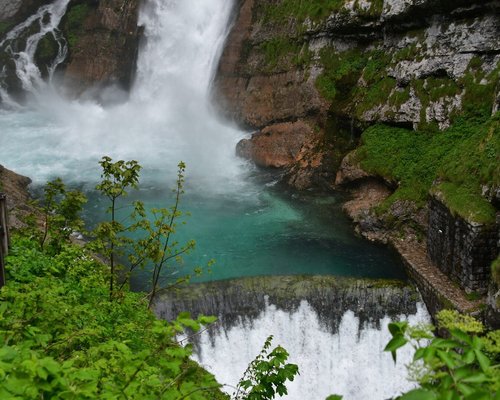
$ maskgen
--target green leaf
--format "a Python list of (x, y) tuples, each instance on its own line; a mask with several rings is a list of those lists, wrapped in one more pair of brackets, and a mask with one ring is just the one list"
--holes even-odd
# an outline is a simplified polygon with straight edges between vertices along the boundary
[(393, 337), (386, 346), (384, 350), (384, 351), (388, 351), (391, 352), (394, 361), (396, 362), (396, 350), (403, 346), (407, 343), (407, 340), (402, 335), (398, 335)]
[(483, 372), (487, 372), (490, 366), (490, 360), (479, 350), (474, 350), (474, 352), (481, 368)]
[(445, 364), (449, 369), (454, 369), (457, 365), (456, 361), (453, 358), (450, 354), (446, 352), (441, 350), (437, 350), (437, 354), (438, 356)]
[(436, 400), (438, 399), (437, 395), (433, 392), (429, 391), (425, 389), (414, 389), (400, 397), (399, 400)]

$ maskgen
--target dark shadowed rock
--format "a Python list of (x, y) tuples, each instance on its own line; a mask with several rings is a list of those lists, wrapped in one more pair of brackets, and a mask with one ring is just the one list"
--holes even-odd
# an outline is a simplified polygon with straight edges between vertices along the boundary
[(324, 325), (334, 332), (338, 329), (340, 321), (346, 311), (351, 310), (360, 318), (361, 325), (365, 322), (376, 323), (385, 316), (395, 317), (405, 314), (414, 314), (420, 297), (414, 287), (402, 281), (360, 279), (325, 276), (271, 276), (269, 277), (253, 277), (189, 285), (185, 289), (168, 291), (160, 294), (154, 304), (154, 309), (158, 317), (169, 320), (175, 318), (181, 311), (190, 311), (194, 317), (200, 314), (218, 316), (220, 323), (227, 329), (240, 320), (250, 320), (258, 316), (267, 304), (272, 304), (281, 309), (294, 312), (299, 306), (301, 301), (306, 300), (316, 312)]

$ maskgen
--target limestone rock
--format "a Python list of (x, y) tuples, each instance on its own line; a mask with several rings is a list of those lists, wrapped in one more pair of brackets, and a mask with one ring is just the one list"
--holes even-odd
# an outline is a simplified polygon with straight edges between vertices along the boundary
[(312, 130), (307, 124), (302, 121), (298, 121), (294, 123), (282, 123), (269, 126), (258, 132), (252, 135), (251, 139), (244, 139), (237, 144), (237, 153), (242, 157), (253, 160), (258, 166), (278, 168), (290, 166), (296, 161), (302, 147), (306, 141), (312, 134)]

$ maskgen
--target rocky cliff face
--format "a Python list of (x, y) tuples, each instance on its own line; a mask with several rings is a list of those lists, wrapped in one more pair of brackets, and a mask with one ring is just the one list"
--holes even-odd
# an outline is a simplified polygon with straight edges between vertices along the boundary
[[(293, 174), (301, 174), (305, 170), (321, 169), (326, 186), (332, 185), (341, 157), (350, 147), (339, 141), (339, 131), (355, 135), (369, 124), (380, 122), (412, 128), (445, 129), (465, 109), (473, 110), (484, 109), (489, 113), (498, 108), (499, 94), (498, 78), (500, 55), (500, 2), (491, 2), (391, 0), (381, 1), (347, 0), (328, 5), (313, 1), (308, 4), (287, 0), (268, 1), (258, 0), (241, 0), (238, 15), (221, 60), (215, 85), (220, 103), (227, 114), (243, 125), (255, 129), (272, 129), (275, 124), (302, 120), (322, 135), (313, 145), (304, 138), (303, 146), (315, 148), (300, 159), (289, 160), (288, 166)], [(316, 157), (325, 149), (329, 154), (322, 157), (313, 165), (304, 161)], [(325, 175), (326, 163), (331, 170)], [(332, 148), (341, 154), (333, 155)]]
[(37, 213), (30, 203), (31, 198), (28, 191), (28, 186), (31, 182), (30, 178), (17, 174), (0, 165), (0, 191), (6, 195), (9, 220), (9, 228), (19, 228), (24, 226), (24, 218), (29, 215)]
[(326, 276), (279, 276), (277, 277), (256, 277), (189, 285), (184, 289), (176, 291), (170, 290), (161, 294), (156, 301), (154, 308), (157, 315), (161, 318), (169, 320), (175, 318), (181, 311), (189, 311), (194, 316), (201, 314), (206, 315), (217, 315), (222, 325), (227, 329), (241, 318), (254, 319), (264, 309), (266, 304), (272, 304), (281, 309), (288, 311), (296, 310), (301, 301), (306, 300), (317, 313), (324, 324), (335, 333), (342, 317), (346, 311), (351, 310), (360, 318), (361, 325), (365, 322), (376, 323), (385, 316), (396, 317), (402, 314), (415, 314), (416, 304), (420, 298), (415, 289), (411, 286), (399, 281), (364, 280)]
[[(69, 0), (65, 14), (56, 30), (62, 32), (64, 39), (60, 39), (60, 34), (49, 31), (42, 36), (34, 53), (34, 62), (40, 71), (41, 77), (46, 79), (51, 75), (55, 64), (69, 96), (81, 95), (85, 90), (92, 96), (99, 95), (99, 90), (88, 90), (113, 85), (126, 91), (130, 88), (135, 72), (139, 42), (142, 30), (138, 25), (138, 13), (140, 0)], [(11, 29), (35, 13), (40, 6), (54, 2), (47, 0), (18, 0), (10, 1), (0, 0), (0, 42)], [(0, 87), (21, 102), (25, 91), (32, 91), (17, 75), (16, 66), (8, 52), (3, 47), (0, 56)], [(32, 52), (28, 48), (29, 37), (39, 31), (41, 24), (35, 22), (9, 40), (5, 46), (12, 48), (15, 52)], [(67, 49), (66, 59), (61, 63), (61, 54), (65, 52), (63, 48)], [(43, 17), (47, 20), (52, 17), (48, 13)], [(34, 83), (35, 92), (39, 85)]]
[(73, 0), (69, 5), (67, 14), (62, 23), (62, 29), (66, 33), (69, 44), (69, 56), (64, 69), (64, 82), (71, 92), (78, 94), (90, 87), (96, 85), (102, 86), (115, 85), (126, 90), (130, 88), (135, 71), (141, 29), (138, 25), (138, 13), (140, 0), (103, 0), (99, 1), (89, 0)]

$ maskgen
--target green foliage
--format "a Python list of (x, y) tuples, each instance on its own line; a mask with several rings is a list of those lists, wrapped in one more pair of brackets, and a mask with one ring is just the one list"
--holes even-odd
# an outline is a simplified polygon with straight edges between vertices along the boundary
[(432, 335), (432, 327), (410, 327), (407, 322), (396, 322), (389, 325), (392, 338), (385, 348), (396, 359), (397, 350), (409, 343), (415, 348), (413, 362), (408, 368), (414, 378), (421, 386), (403, 395), (397, 399), (404, 400), (450, 400), (497, 399), (500, 392), (500, 355), (498, 343), (500, 331), (495, 331), (485, 336), (478, 335), (485, 330), (479, 322), (470, 317), (463, 316), (455, 311), (443, 311), (438, 314), (439, 328), (447, 331), (447, 336), (443, 338)]
[(69, 240), (70, 235), (75, 231), (80, 231), (83, 227), (83, 222), (80, 217), (80, 213), (87, 200), (83, 193), (77, 190), (68, 190), (60, 178), (55, 179), (55, 180), (48, 182), (44, 189), (44, 194), (41, 200), (42, 205), (40, 210), (43, 216), (43, 230), (39, 231), (37, 226), (32, 227), (32, 235), (37, 236), (41, 250), (47, 245), (50, 251), (57, 253), (62, 245)]
[(436, 189), (441, 189), (447, 203), (454, 212), (468, 219), (480, 222), (488, 223), (494, 220), (494, 209), (481, 195), (481, 185), (500, 185), (500, 115), (497, 114), (488, 120), (475, 119), (459, 120), (446, 131), (434, 133), (410, 130), (382, 125), (376, 125), (367, 129), (362, 136), (362, 145), (357, 152), (357, 156), (363, 168), (372, 173), (397, 181), (400, 188), (381, 205), (383, 209), (399, 198), (411, 200), (421, 205), (426, 201), (428, 193), (434, 181), (438, 178), (445, 182)]
[[(182, 256), (187, 254), (195, 248), (194, 240), (181, 244), (174, 239), (177, 227), (177, 222), (185, 214), (179, 209), (184, 182), (185, 164), (181, 161), (178, 166), (174, 205), (170, 208), (154, 208), (147, 212), (142, 201), (135, 201), (130, 204), (122, 204), (121, 198), (127, 196), (127, 188), (138, 188), (140, 165), (135, 161), (126, 162), (122, 160), (113, 163), (110, 157), (104, 157), (100, 163), (103, 169), (101, 183), (95, 188), (109, 199), (110, 205), (108, 212), (112, 216), (110, 220), (99, 223), (94, 232), (94, 241), (90, 244), (90, 248), (106, 256), (110, 262), (110, 299), (114, 297), (114, 283), (118, 257), (124, 259), (126, 254), (128, 259), (127, 272), (121, 275), (122, 283), (119, 287), (120, 291), (126, 284), (131, 273), (137, 268), (151, 268), (152, 272), (151, 285), (149, 296), (150, 307), (158, 290), (166, 285), (159, 280), (165, 276), (161, 273), (172, 263), (177, 265), (182, 262)], [(131, 207), (132, 211), (129, 215), (117, 217), (117, 208), (124, 209)], [(191, 275), (187, 274), (175, 280), (174, 286), (189, 281)], [(193, 273), (200, 274), (202, 268), (196, 267)], [(209, 268), (213, 263), (212, 259), (208, 264)], [(132, 238), (130, 234), (134, 234), (137, 238)], [(172, 271), (173, 275), (178, 271)]]
[(191, 347), (178, 345), (174, 337), (186, 327), (196, 331), (204, 324), (213, 322), (213, 318), (201, 317), (193, 321), (188, 314), (181, 314), (174, 322), (160, 321), (146, 308), (142, 295), (124, 291), (116, 302), (103, 301), (108, 295), (106, 284), (109, 273), (103, 265), (95, 261), (85, 250), (69, 244), (63, 245), (60, 252), (54, 255), (41, 250), (38, 242), (26, 236), (16, 236), (13, 241), (12, 251), (7, 259), (8, 284), (0, 292), (0, 399), (98, 399), (219, 399), (226, 398), (218, 389), (220, 385), (213, 378), (190, 360)]
[(349, 98), (352, 91), (354, 91), (357, 82), (367, 61), (366, 56), (357, 50), (348, 51), (343, 53), (339, 53), (329, 48), (325, 48), (320, 51), (320, 58), (321, 62), (324, 67), (324, 72), (316, 79), (316, 85), (323, 97), (332, 102), (336, 100), (338, 102)]
[(279, 346), (270, 351), (273, 337), (269, 336), (266, 340), (260, 354), (251, 362), (240, 381), (236, 391), (232, 398), (235, 400), (263, 400), (274, 399), (276, 395), (284, 396), (288, 393), (285, 385), (286, 381), (293, 381), (298, 372), (298, 365), (286, 363), (288, 356), (287, 351)]

